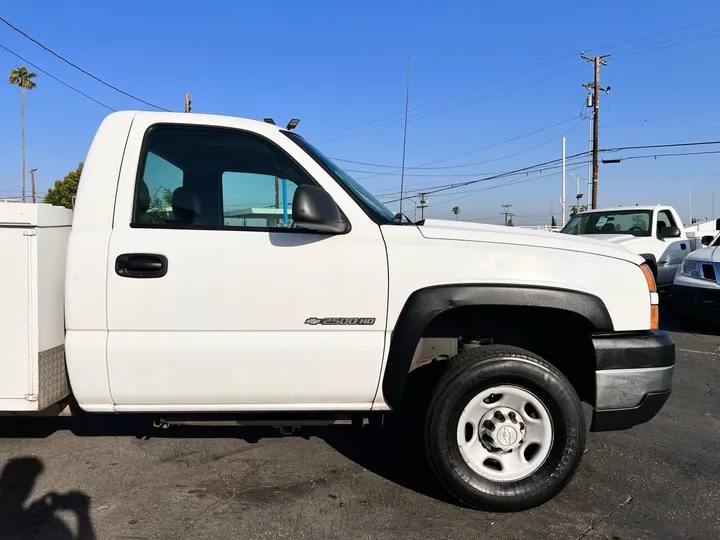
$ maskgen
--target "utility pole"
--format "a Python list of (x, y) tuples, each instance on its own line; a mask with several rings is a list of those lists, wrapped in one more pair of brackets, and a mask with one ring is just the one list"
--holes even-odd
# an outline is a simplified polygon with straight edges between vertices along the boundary
[(35, 177), (35, 173), (37, 170), (37, 168), (32, 168), (30, 169), (31, 179), (31, 184), (32, 202), (36, 204), (36, 190)]
[(425, 219), (424, 218), (424, 210), (428, 205), (427, 201), (427, 197), (428, 193), (422, 192), (418, 194), (420, 198), (421, 220)]
[(505, 217), (505, 226), (509, 225), (508, 224), (508, 217), (510, 213), (508, 209), (513, 205), (511, 204), (503, 204), (505, 205), (501, 205), (503, 209), (502, 215), (503, 213)]
[(191, 111), (191, 94), (189, 93), (185, 93), (185, 103), (184, 112), (186, 113), (190, 113)]
[(561, 226), (564, 227), (566, 220), (566, 138), (562, 136), (562, 177), (561, 198), (560, 203), (561, 201), (562, 215)]
[(693, 219), (692, 204), (691, 186), (690, 183), (690, 175), (688, 172), (687, 176), (687, 180), (688, 198), (688, 209), (690, 217), (691, 223), (694, 223)]
[(582, 84), (585, 88), (593, 90), (593, 97), (592, 101), (593, 113), (593, 132), (592, 165), (592, 209), (597, 208), (598, 190), (598, 161), (599, 139), (599, 94), (601, 90), (607, 93), (610, 91), (610, 87), (604, 88), (600, 87), (600, 65), (607, 65), (607, 60), (605, 60), (609, 55), (590, 57), (581, 52), (581, 58), (594, 63), (594, 79), (593, 83)]

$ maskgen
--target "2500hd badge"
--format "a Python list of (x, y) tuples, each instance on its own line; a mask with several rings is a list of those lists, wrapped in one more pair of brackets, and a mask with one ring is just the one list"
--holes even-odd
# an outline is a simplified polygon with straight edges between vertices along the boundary
[(304, 324), (309, 325), (374, 325), (376, 320), (375, 318), (352, 317), (343, 317), (339, 318), (333, 317), (322, 318), (310, 317), (305, 320)]

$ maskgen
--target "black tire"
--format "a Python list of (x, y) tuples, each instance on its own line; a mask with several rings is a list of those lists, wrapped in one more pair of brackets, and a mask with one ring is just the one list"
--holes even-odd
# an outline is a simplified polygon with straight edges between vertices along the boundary
[[(516, 347), (497, 345), (488, 345), (470, 349), (457, 355), (439, 381), (431, 400), (425, 421), (425, 448), (430, 465), (435, 475), (447, 491), (464, 505), (478, 509), (498, 511), (517, 511), (532, 508), (552, 498), (568, 484), (582, 459), (586, 436), (585, 418), (580, 401), (573, 387), (564, 375), (547, 362), (530, 352)], [(535, 396), (547, 410), (553, 426), (553, 437), (548, 455), (542, 465), (530, 475), (516, 481), (500, 482), (481, 476), (468, 465), (462, 456), (457, 439), (457, 425), (464, 407), (480, 392), (499, 385), (510, 385), (519, 387)]]

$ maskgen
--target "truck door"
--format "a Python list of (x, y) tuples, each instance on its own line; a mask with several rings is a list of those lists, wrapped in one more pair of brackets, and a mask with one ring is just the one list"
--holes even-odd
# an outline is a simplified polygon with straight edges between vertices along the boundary
[[(671, 285), (679, 267), (687, 254), (690, 252), (688, 239), (684, 238), (667, 238), (659, 240), (664, 244), (664, 250), (660, 255), (658, 259), (658, 285), (662, 286)], [(666, 209), (662, 209), (657, 213), (656, 237), (662, 228), (669, 226), (678, 226), (682, 232), (683, 227), (682, 222), (674, 217), (673, 213)]]
[(350, 220), (351, 232), (335, 236), (298, 229), (292, 222), (292, 196), (298, 184), (320, 184), (307, 172), (311, 159), (277, 130), (273, 138), (243, 128), (172, 124), (149, 125), (136, 118), (125, 154), (108, 257), (107, 357), (110, 389), (116, 410), (297, 410), (369, 409), (377, 387), (385, 342), (388, 277), (387, 258), (379, 227), (339, 195), (343, 190), (336, 184), (324, 186)]

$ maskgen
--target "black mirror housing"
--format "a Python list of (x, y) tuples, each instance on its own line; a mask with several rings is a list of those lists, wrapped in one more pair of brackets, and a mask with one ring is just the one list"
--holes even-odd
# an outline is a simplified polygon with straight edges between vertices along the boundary
[(706, 235), (701, 238), (701, 244), (705, 246), (709, 246), (712, 241), (714, 237), (711, 235)]
[(666, 226), (661, 230), (659, 234), (659, 238), (677, 238), (681, 236), (681, 230), (676, 226)]
[(297, 187), (293, 197), (292, 208), (292, 219), (298, 227), (326, 234), (343, 234), (349, 231), (349, 224), (345, 221), (339, 208), (330, 195), (320, 187), (309, 185), (302, 185)]

